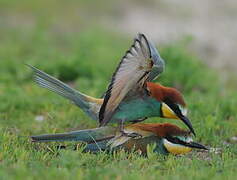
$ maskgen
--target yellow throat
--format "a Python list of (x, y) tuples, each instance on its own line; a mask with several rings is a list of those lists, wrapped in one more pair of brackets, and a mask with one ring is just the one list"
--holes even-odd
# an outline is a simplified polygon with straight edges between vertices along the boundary
[(173, 119), (179, 119), (175, 113), (171, 110), (169, 106), (164, 103), (162, 103), (162, 107), (161, 108), (163, 116), (163, 117)]
[(164, 139), (163, 141), (164, 145), (168, 152), (169, 152), (176, 155), (183, 154), (190, 152), (192, 149), (192, 148), (184, 146), (179, 144), (175, 144), (168, 141), (169, 140)]

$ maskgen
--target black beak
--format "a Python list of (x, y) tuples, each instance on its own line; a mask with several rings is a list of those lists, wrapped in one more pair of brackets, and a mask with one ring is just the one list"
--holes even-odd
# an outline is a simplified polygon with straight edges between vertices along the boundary
[(203, 145), (200, 144), (195, 142), (191, 142), (189, 143), (188, 143), (184, 146), (187, 146), (193, 148), (199, 149), (208, 150), (208, 148)]
[(187, 125), (189, 129), (193, 134), (195, 136), (196, 136), (195, 132), (190, 121), (186, 116), (182, 115), (178, 115), (179, 118)]
[(167, 101), (164, 101), (176, 115), (179, 119), (180, 119), (186, 124), (193, 135), (196, 136), (196, 135), (193, 128), (191, 123), (189, 119), (185, 116), (183, 115), (180, 109), (177, 104), (174, 103), (168, 99), (165, 100)]

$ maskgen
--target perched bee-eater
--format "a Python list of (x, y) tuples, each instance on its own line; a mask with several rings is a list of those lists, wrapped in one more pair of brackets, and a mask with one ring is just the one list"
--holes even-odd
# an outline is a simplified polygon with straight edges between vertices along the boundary
[(163, 72), (164, 66), (164, 62), (153, 44), (147, 40), (144, 34), (139, 34), (135, 39), (133, 44), (122, 59), (113, 76), (110, 84), (106, 92), (104, 99), (98, 99), (88, 96), (73, 89), (67, 85), (32, 66), (30, 66), (33, 70), (35, 74), (35, 81), (41, 86), (57, 93), (69, 99), (85, 111), (88, 115), (94, 119), (99, 119), (100, 126), (104, 126), (111, 122), (119, 122), (121, 125), (121, 131), (124, 122), (134, 122), (141, 121), (149, 117), (162, 117), (182, 120), (194, 135), (195, 133), (191, 123), (186, 116), (187, 110), (183, 97), (179, 91), (173, 88), (165, 87), (161, 85), (150, 82)]
[(70, 133), (52, 134), (41, 135), (35, 136), (31, 136), (32, 142), (47, 142), (68, 141), (83, 142), (87, 143), (85, 147), (85, 151), (93, 152), (114, 150), (121, 149), (128, 151), (136, 150), (146, 154), (148, 145), (155, 144), (154, 151), (161, 154), (184, 154), (191, 151), (194, 148), (207, 150), (206, 147), (193, 141), (189, 131), (184, 130), (175, 125), (168, 123), (137, 123), (124, 126), (124, 132), (131, 135), (127, 136), (121, 132), (119, 127), (104, 126), (99, 128), (82, 130), (69, 132)]

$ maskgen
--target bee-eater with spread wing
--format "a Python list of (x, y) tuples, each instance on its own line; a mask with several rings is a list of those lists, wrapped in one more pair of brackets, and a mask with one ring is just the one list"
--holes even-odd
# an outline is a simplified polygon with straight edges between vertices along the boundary
[(147, 40), (146, 36), (142, 34), (138, 34), (138, 37), (135, 39), (133, 44), (122, 59), (113, 76), (105, 95), (103, 103), (100, 109), (99, 116), (100, 126), (105, 126), (108, 122), (116, 120), (120, 122), (121, 128), (124, 122), (147, 117), (162, 116), (156, 112), (163, 107), (160, 102), (164, 102), (163, 108), (167, 105), (166, 109), (170, 108), (174, 113), (176, 115), (171, 117), (177, 117), (183, 121), (189, 128), (193, 134), (195, 134), (191, 124), (187, 117), (183, 115), (182, 108), (176, 103), (179, 102), (181, 106), (186, 106), (180, 95), (166, 90), (167, 94), (158, 92), (159, 86), (149, 81), (153, 80), (164, 70), (164, 62), (154, 45)]
[(84, 110), (88, 115), (94, 119), (99, 119), (100, 126), (104, 126), (111, 122), (118, 122), (122, 124), (125, 122), (132, 122), (142, 120), (149, 117), (162, 117), (182, 120), (189, 128), (193, 134), (195, 134), (191, 123), (186, 116), (187, 110), (183, 97), (179, 91), (173, 88), (165, 87), (161, 85), (150, 82), (163, 72), (164, 66), (164, 62), (153, 44), (147, 40), (144, 34), (140, 34), (135, 39), (133, 44), (122, 59), (112, 78), (111, 82), (106, 92), (104, 99), (96, 99), (79, 92), (71, 88), (67, 85), (32, 66), (30, 66), (33, 70), (35, 74), (35, 81), (42, 87), (46, 88), (59, 94), (74, 102), (78, 106)]
[(129, 137), (123, 134), (118, 127), (105, 126), (97, 128), (84, 130), (74, 131), (67, 133), (32, 136), (31, 137), (32, 142), (47, 142), (68, 141), (83, 142), (87, 143), (85, 147), (85, 151), (95, 152), (102, 151), (122, 149), (129, 151), (136, 150), (146, 154), (147, 150), (147, 146), (150, 144), (155, 144), (154, 151), (161, 154), (184, 154), (191, 151), (194, 148), (207, 150), (207, 148), (200, 144), (193, 142), (190, 132), (179, 128), (178, 126), (168, 123), (137, 123), (124, 126), (124, 132), (131, 135)]

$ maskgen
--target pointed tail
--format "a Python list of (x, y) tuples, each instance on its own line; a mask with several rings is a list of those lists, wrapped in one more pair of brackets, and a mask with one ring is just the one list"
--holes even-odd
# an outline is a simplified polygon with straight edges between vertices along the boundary
[(116, 129), (117, 128), (105, 126), (107, 127), (96, 128), (92, 129), (88, 129), (76, 131), (69, 132), (67, 133), (49, 134), (33, 136), (30, 137), (33, 143), (34, 142), (49, 142), (68, 141), (76, 141), (85, 142), (89, 144), (91, 144), (103, 141), (108, 140), (114, 137), (116, 130)]
[(79, 107), (93, 119), (98, 121), (98, 114), (101, 106), (103, 102), (103, 99), (97, 99), (86, 95), (70, 87), (66, 84), (57, 79), (38, 69), (32, 66), (27, 64), (33, 71), (34, 73), (34, 79), (35, 81), (40, 87), (48, 89), (68, 99), (78, 106)]

